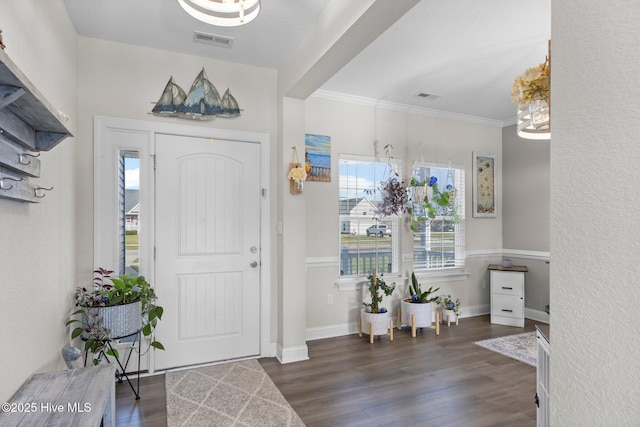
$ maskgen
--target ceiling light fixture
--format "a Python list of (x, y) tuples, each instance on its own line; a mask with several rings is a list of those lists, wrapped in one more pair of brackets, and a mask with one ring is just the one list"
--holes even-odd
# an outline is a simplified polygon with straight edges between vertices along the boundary
[(260, 0), (177, 0), (180, 6), (189, 14), (193, 17), (201, 21), (211, 25), (228, 27), (244, 25), (254, 20), (258, 15), (260, 11)]
[(517, 135), (523, 138), (528, 139), (547, 140), (551, 138), (550, 115), (550, 41), (548, 42), (549, 54), (544, 62), (535, 67), (529, 69), (515, 79), (512, 89), (512, 100), (517, 106)]

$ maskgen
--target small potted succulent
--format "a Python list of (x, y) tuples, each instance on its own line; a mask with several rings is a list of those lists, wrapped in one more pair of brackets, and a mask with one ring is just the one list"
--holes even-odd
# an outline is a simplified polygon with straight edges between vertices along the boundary
[(450, 325), (451, 321), (455, 321), (457, 326), (459, 317), (461, 315), (460, 306), (460, 302), (459, 298), (453, 300), (450, 294), (442, 295), (437, 298), (435, 302), (439, 305), (442, 305), (443, 311), (442, 322), (446, 321)]
[(82, 287), (78, 287), (75, 294), (75, 302), (78, 309), (71, 314), (71, 318), (66, 322), (67, 326), (79, 323), (71, 332), (71, 338), (81, 337), (85, 343), (84, 350), (93, 353), (93, 365), (99, 364), (103, 355), (119, 357), (118, 351), (110, 344), (118, 339), (136, 334), (141, 331), (144, 337), (150, 338), (150, 346), (164, 351), (163, 345), (154, 339), (154, 334), (158, 321), (162, 319), (163, 308), (155, 303), (157, 297), (154, 290), (143, 276), (132, 277), (128, 274), (112, 277), (113, 271), (98, 267), (94, 272), (93, 286), (89, 289)]
[(400, 318), (398, 328), (403, 324), (412, 326), (412, 337), (416, 337), (416, 328), (429, 327), (433, 324), (432, 316), (433, 318), (432, 302), (436, 301), (437, 297), (429, 297), (441, 288), (436, 288), (435, 290), (431, 287), (423, 292), (414, 272), (412, 272), (411, 279), (409, 286), (409, 297), (401, 301)]
[(395, 282), (387, 286), (381, 274), (378, 278), (375, 269), (368, 278), (369, 282), (369, 291), (371, 302), (363, 304), (359, 321), (359, 336), (362, 336), (363, 331), (370, 335), (370, 342), (373, 343), (373, 339), (375, 335), (384, 335), (388, 333), (392, 342), (393, 338), (393, 327), (392, 322), (389, 317), (389, 313), (385, 307), (379, 307), (384, 295), (390, 296), (395, 288)]

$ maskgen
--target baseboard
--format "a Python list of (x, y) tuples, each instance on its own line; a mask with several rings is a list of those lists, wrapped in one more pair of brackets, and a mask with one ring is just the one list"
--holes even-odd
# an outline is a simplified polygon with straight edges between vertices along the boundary
[(528, 308), (525, 307), (525, 318), (527, 318), (536, 321), (548, 324), (550, 323), (550, 318), (549, 314), (544, 311), (537, 310)]
[[(358, 333), (358, 327), (356, 322), (352, 322), (350, 323), (334, 325), (323, 327), (310, 328), (306, 329), (306, 337), (307, 341), (337, 337)], [(462, 313), (460, 317), (462, 319), (468, 317), (472, 317), (489, 314), (490, 312), (490, 305), (480, 305), (482, 306), (462, 307)], [(396, 323), (396, 319), (394, 317), (394, 324)]]
[(462, 305), (461, 310), (462, 313), (460, 317), (462, 320), (466, 317), (474, 317), (482, 315), (490, 314), (490, 303), (485, 305), (466, 307)]
[[(306, 337), (307, 341), (330, 338), (354, 334), (358, 332), (357, 323), (353, 322), (351, 323), (333, 325), (322, 327), (310, 328), (306, 329)], [(490, 304), (477, 306), (467, 307), (462, 307), (460, 319), (490, 314)], [(532, 320), (548, 324), (549, 322), (549, 316), (546, 312), (528, 308), (525, 308), (525, 317)], [(277, 356), (281, 363), (288, 363), (282, 361), (281, 356)], [(298, 360), (306, 360), (307, 356), (305, 359)]]
[(308, 347), (305, 345), (285, 348), (278, 344), (277, 349), (276, 357), (282, 365), (283, 364), (291, 363), (310, 359), (308, 358)]
[(261, 352), (260, 357), (276, 357), (277, 353), (277, 344), (276, 342), (272, 342), (268, 344), (268, 346), (264, 349), (266, 350)]

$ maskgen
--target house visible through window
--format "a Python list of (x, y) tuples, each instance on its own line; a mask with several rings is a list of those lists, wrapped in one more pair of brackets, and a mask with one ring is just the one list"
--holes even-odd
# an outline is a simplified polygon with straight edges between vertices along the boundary
[(399, 272), (398, 248), (399, 230), (397, 217), (381, 217), (376, 214), (377, 208), (381, 201), (379, 187), (381, 181), (388, 179), (392, 172), (388, 163), (374, 161), (376, 159), (342, 155), (339, 161), (339, 206), (340, 228), (340, 276), (368, 276), (374, 268), (379, 273)]
[(139, 152), (130, 150), (120, 152), (119, 179), (119, 190), (120, 244), (119, 274), (129, 273), (132, 276), (138, 276), (140, 268), (139, 231), (140, 217), (140, 206), (139, 183), (140, 171)]
[[(450, 194), (453, 201), (450, 206), (436, 208), (436, 217), (430, 221), (414, 221), (413, 243), (414, 265), (414, 270), (450, 269), (458, 269), (464, 267), (465, 253), (465, 239), (464, 235), (465, 225), (464, 216), (465, 208), (464, 167), (449, 167), (441, 165), (418, 164), (413, 167), (413, 176), (417, 182), (428, 182), (431, 177), (436, 177), (438, 188), (441, 192), (447, 191), (448, 187), (452, 190)], [(421, 199), (424, 195), (414, 195), (413, 199)], [(418, 207), (418, 215), (423, 214)]]

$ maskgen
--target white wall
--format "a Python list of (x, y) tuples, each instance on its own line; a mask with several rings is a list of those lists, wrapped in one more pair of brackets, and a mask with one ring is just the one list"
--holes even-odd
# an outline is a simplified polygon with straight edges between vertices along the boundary
[[(79, 209), (83, 214), (79, 220), (78, 229), (82, 238), (79, 243), (78, 254), (78, 273), (81, 280), (90, 280), (93, 263), (93, 117), (98, 115), (187, 125), (268, 133), (274, 146), (276, 138), (276, 71), (147, 48), (83, 37), (79, 37), (79, 71), (78, 80), (80, 109), (78, 139), (82, 141), (78, 158), (79, 178), (77, 188)], [(174, 118), (162, 118), (148, 114), (159, 98), (170, 77), (187, 92), (203, 66), (209, 79), (221, 94), (228, 88), (237, 100), (242, 111), (241, 116), (233, 118), (217, 118), (210, 121), (192, 121)], [(277, 206), (274, 200), (271, 213), (272, 248), (266, 248), (275, 254)], [(272, 257), (272, 296), (276, 293), (276, 257)], [(272, 150), (270, 162), (276, 164), (276, 152)], [(276, 171), (273, 167), (271, 181), (275, 182)], [(276, 311), (273, 306), (271, 312), (275, 319)], [(271, 330), (275, 341), (275, 329)]]
[[(393, 144), (393, 157), (405, 159), (405, 168), (415, 160), (431, 161), (464, 165), (466, 172), (466, 243), (470, 256), (467, 260), (468, 277), (454, 282), (437, 281), (434, 287), (441, 287), (440, 293), (450, 293), (461, 298), (463, 313), (468, 315), (480, 311), (488, 312), (489, 296), (487, 267), (489, 263), (500, 262), (499, 254), (502, 246), (502, 214), (501, 167), (496, 170), (496, 188), (497, 218), (473, 218), (471, 213), (472, 199), (472, 151), (494, 152), (497, 157), (497, 165), (501, 164), (502, 128), (487, 125), (475, 124), (380, 108), (374, 106), (343, 102), (312, 96), (306, 102), (306, 132), (331, 136), (332, 173), (331, 182), (306, 182), (303, 196), (306, 202), (306, 249), (308, 265), (306, 277), (307, 295), (307, 337), (317, 337), (352, 332), (363, 299), (361, 290), (340, 291), (335, 283), (339, 278), (338, 254), (339, 248), (338, 187), (338, 162), (340, 154), (379, 155), (381, 161), (385, 161), (384, 145)], [(412, 253), (410, 230), (403, 224), (403, 253)], [(402, 280), (402, 286), (392, 295), (396, 299), (404, 296), (406, 289)], [(405, 276), (410, 276), (412, 268), (411, 263), (404, 263), (401, 268)], [(333, 295), (334, 305), (327, 305), (328, 294)], [(389, 307), (399, 303), (384, 302)]]
[(637, 403), (640, 371), (640, 341), (635, 317), (640, 301), (638, 278), (640, 274), (640, 230), (637, 213), (640, 208), (639, 133), (640, 86), (636, 82), (640, 62), (638, 17), (640, 13), (640, 4), (630, 1), (618, 2), (614, 5), (593, 0), (582, 2), (552, 2), (552, 69), (551, 218), (551, 303), (553, 315), (550, 327), (551, 349), (550, 383), (551, 397), (551, 424), (559, 426), (593, 426), (636, 425), (640, 424), (640, 407)]
[[(73, 291), (78, 284), (75, 275), (76, 255), (75, 246), (76, 230), (74, 225), (78, 216), (75, 206), (76, 195), (74, 191), (77, 139), (68, 138), (50, 151), (41, 153), (41, 178), (36, 182), (55, 187), (39, 204), (33, 204), (0, 199), (0, 233), (3, 243), (0, 248), (0, 318), (2, 345), (0, 349), (0, 401), (7, 401), (32, 373), (61, 369), (64, 365), (60, 351), (63, 346), (69, 343), (69, 335), (63, 326), (71, 311)], [(0, 6), (0, 26), (7, 47), (5, 51), (52, 105), (70, 117), (69, 128), (76, 135), (76, 36), (62, 1), (19, 0), (2, 2)]]

